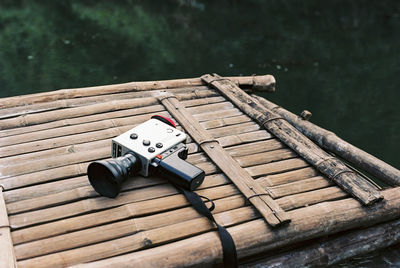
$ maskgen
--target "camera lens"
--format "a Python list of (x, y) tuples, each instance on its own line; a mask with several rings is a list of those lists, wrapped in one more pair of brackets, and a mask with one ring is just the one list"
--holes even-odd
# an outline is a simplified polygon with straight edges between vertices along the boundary
[(140, 161), (133, 153), (129, 153), (123, 156), (110, 160), (95, 161), (89, 164), (87, 172), (90, 183), (93, 187), (100, 195), (113, 198), (119, 194), (121, 187), (123, 181), (128, 177), (134, 175), (138, 170), (139, 172), (141, 166)]

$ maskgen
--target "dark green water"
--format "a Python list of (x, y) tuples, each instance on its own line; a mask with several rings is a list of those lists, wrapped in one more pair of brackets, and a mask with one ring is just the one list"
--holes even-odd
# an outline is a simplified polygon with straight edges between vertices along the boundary
[[(0, 8), (0, 97), (12, 96), (58, 89), (134, 81), (192, 77), (214, 72), (225, 75), (273, 74), (278, 81), (277, 92), (266, 96), (271, 100), (296, 113), (306, 109), (313, 111), (312, 121), (335, 132), (341, 137), (400, 169), (398, 153), (400, 149), (400, 65), (400, 1), (392, 1), (184, 1), (21, 1), (1, 0)], [(385, 262), (377, 257), (368, 265), (357, 263), (366, 268)], [(396, 258), (395, 265), (400, 266), (400, 259)]]

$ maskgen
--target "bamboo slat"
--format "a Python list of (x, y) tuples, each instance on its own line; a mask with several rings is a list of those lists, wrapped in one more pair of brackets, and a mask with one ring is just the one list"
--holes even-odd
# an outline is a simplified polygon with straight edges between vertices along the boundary
[[(78, 201), (68, 204), (48, 208), (11, 216), (10, 219), (13, 228), (19, 228), (28, 225), (53, 220), (64, 217), (71, 216), (97, 209), (110, 207), (131, 202), (138, 200), (148, 192), (148, 199), (154, 194), (154, 198), (166, 195), (174, 194), (176, 190), (174, 188), (170, 189), (165, 185), (160, 185), (160, 187), (148, 187), (140, 190), (140, 195), (133, 192), (123, 192), (122, 197), (119, 197), (118, 200), (111, 200), (106, 198), (100, 197)], [(87, 186), (83, 187), (61, 192), (46, 196), (8, 204), (9, 213), (14, 213), (43, 207), (58, 204), (62, 204), (68, 201), (78, 200), (84, 198), (88, 198), (97, 196), (93, 189)], [(196, 165), (204, 170), (207, 175), (219, 171), (214, 165), (208, 162), (204, 162)], [(284, 170), (293, 168), (289, 162), (282, 165), (277, 166)], [(266, 163), (274, 160), (265, 159)], [(274, 157), (278, 157), (275, 159), (280, 159), (280, 155)], [(253, 166), (245, 169), (246, 170), (253, 168)], [(271, 165), (271, 163), (260, 165)], [(254, 154), (254, 158), (259, 157)], [(246, 166), (246, 161), (243, 165)], [(148, 183), (151, 185), (154, 183)]]
[(309, 267), (326, 267), (355, 256), (362, 255), (400, 243), (400, 219), (385, 223), (376, 225), (363, 229), (349, 232), (318, 242), (306, 247), (271, 257), (264, 260), (259, 260), (255, 263), (249, 263), (242, 265), (249, 268), (264, 267), (280, 267), (284, 268)]
[[(222, 94), (239, 108), (259, 123), (295, 151), (307, 161), (318, 169), (322, 173), (326, 175), (346, 191), (352, 195), (365, 205), (370, 205), (382, 199), (382, 196), (376, 188), (365, 180), (358, 174), (351, 170), (336, 158), (333, 157), (321, 149), (281, 117), (274, 112), (261, 106), (252, 98), (235, 85), (232, 81), (222, 78), (217, 75), (205, 75), (201, 78), (211, 86), (219, 90)], [(255, 107), (259, 108), (256, 111)]]
[[(105, 102), (106, 101), (126, 99), (149, 97), (153, 94), (153, 91), (141, 91), (137, 92), (117, 93), (110, 94), (86, 97), (82, 97), (70, 99), (65, 99), (31, 104), (27, 105), (7, 108), (2, 109), (2, 114), (0, 115), (0, 119), (14, 117), (20, 115), (54, 110), (68, 108), (90, 105), (92, 104)], [(211, 90), (206, 86), (199, 86), (195, 87), (186, 87), (169, 89), (167, 90), (175, 93), (173, 94), (186, 95), (194, 93), (197, 98), (202, 98), (206, 96), (217, 95), (215, 91)]]
[[(352, 198), (336, 201), (322, 203), (288, 212), (292, 220), (290, 224), (279, 230), (273, 229), (262, 220), (258, 219), (228, 228), (235, 242), (239, 259), (282, 247), (291, 244), (325, 235), (331, 234), (361, 226), (370, 226), (376, 223), (394, 219), (400, 217), (400, 187), (382, 191), (386, 202), (377, 203), (367, 208)], [(156, 267), (161, 266), (165, 267), (186, 266), (211, 266), (222, 262), (222, 251), (216, 232), (207, 233), (165, 245), (153, 248), (85, 264), (80, 264), (74, 267), (123, 267), (128, 265), (138, 267)]]
[[(18, 260), (68, 249), (117, 238), (127, 235), (133, 234), (137, 232), (162, 227), (167, 225), (200, 217), (200, 215), (190, 208), (182, 208), (184, 209), (175, 210), (157, 214), (104, 225), (97, 227), (83, 230), (62, 235), (39, 240), (24, 244), (15, 247)], [(230, 197), (219, 199), (214, 201), (216, 208), (212, 213), (216, 213), (241, 207), (246, 204), (245, 199), (239, 195), (235, 195)], [(316, 203), (316, 200), (320, 201), (321, 196), (327, 200), (332, 199), (332, 191), (325, 191), (324, 194), (311, 194), (315, 199), (308, 199), (308, 204)], [(287, 184), (280, 187), (282, 192), (288, 191), (292, 194), (301, 193), (303, 190), (290, 184)], [(304, 201), (299, 202), (294, 202), (289, 205), (291, 209), (295, 205), (304, 206)], [(290, 204), (284, 199), (278, 200), (283, 204)], [(227, 182), (228, 180), (221, 175), (220, 178)], [(309, 187), (308, 191), (313, 190)], [(302, 201), (302, 198), (297, 199)]]
[[(7, 190), (30, 185), (39, 183), (43, 183), (55, 180), (60, 179), (86, 174), (87, 167), (89, 162), (65, 166), (23, 175), (2, 179), (0, 179), (0, 184)], [(268, 139), (272, 138), (270, 134), (264, 130), (260, 130), (252, 132), (244, 133), (237, 133), (239, 134), (232, 133), (228, 136), (217, 138), (222, 146), (231, 146), (239, 144), (245, 142), (250, 142)], [(190, 153), (199, 151), (198, 144), (192, 143), (187, 145)], [(9, 193), (7, 191), (5, 194)]]
[(311, 167), (304, 167), (306, 168), (302, 168), (295, 170), (282, 173), (274, 174), (263, 177), (258, 178), (259, 182), (267, 187), (270, 186), (274, 186), (289, 183), (298, 181), (306, 178), (315, 176), (319, 175), (319, 173), (315, 168)]
[(200, 146), (210, 158), (232, 181), (257, 209), (263, 216), (268, 223), (273, 226), (276, 226), (289, 221), (284, 211), (277, 205), (263, 188), (257, 184), (249, 174), (244, 170), (240, 166), (222, 147), (214, 138), (211, 132), (207, 132), (199, 123), (186, 109), (179, 101), (176, 97), (169, 93), (165, 92), (166, 93), (159, 96), (160, 101), (173, 116), (185, 129), (188, 133)]
[[(144, 241), (152, 241), (152, 246), (158, 243), (174, 240), (190, 235), (195, 235), (203, 228), (207, 228), (203, 231), (213, 230), (213, 226), (202, 220), (200, 215), (188, 208), (184, 208), (177, 210), (128, 220), (83, 230), (19, 245), (15, 246), (17, 259), (25, 259), (59, 251), (71, 249), (80, 246), (86, 246), (91, 244), (118, 238), (128, 235), (135, 235), (129, 239), (123, 239), (125, 244), (130, 244), (124, 249), (120, 249), (125, 252), (139, 249), (148, 246)], [(245, 204), (245, 199), (239, 196), (233, 196), (224, 198), (215, 201), (217, 210), (214, 211), (216, 218), (220, 218), (225, 226), (239, 222), (246, 221), (261, 217), (250, 207), (243, 207)], [(40, 267), (45, 263), (55, 261), (52, 265), (60, 264), (59, 256), (63, 259), (71, 259), (67, 256), (74, 256), (75, 262), (79, 262), (91, 260), (96, 257), (92, 256), (88, 260), (86, 255), (90, 255), (93, 250), (101, 251), (101, 254), (116, 255), (122, 251), (114, 251), (112, 247), (108, 247), (103, 244), (97, 244), (97, 245), (81, 248), (67, 252), (58, 253), (52, 256), (48, 256), (40, 258)], [(156, 235), (160, 233), (170, 234), (161, 241), (159, 241), (160, 237)], [(195, 226), (200, 226), (200, 228), (188, 228), (188, 219)], [(186, 230), (186, 234), (182, 232), (177, 233), (172, 231), (178, 227), (182, 230)], [(328, 195), (325, 195), (325, 200), (329, 200)], [(119, 243), (114, 240), (109, 243)], [(32, 262), (39, 266), (34, 259)], [(224, 212), (221, 216), (219, 212)], [(62, 263), (68, 265), (72, 263)]]
[[(28, 136), (31, 141), (27, 141), (17, 135), (17, 136), (6, 137), (1, 139), (3, 144), (8, 146), (0, 147), (0, 157), (16, 155), (48, 149), (60, 147), (68, 145), (94, 141), (117, 136), (133, 127), (136, 122), (142, 122), (149, 118), (152, 114), (137, 116), (137, 119), (125, 118), (108, 120), (104, 120), (97, 122), (64, 127), (53, 130), (48, 130), (38, 131), (31, 134), (23, 134), (19, 136)], [(208, 117), (208, 119), (202, 121), (214, 119), (217, 121), (209, 123), (217, 125), (225, 124), (227, 125), (234, 124), (234, 119), (224, 119), (225, 121), (221, 123), (221, 118), (230, 117), (237, 113), (233, 108), (231, 103), (218, 103), (205, 106), (199, 106), (187, 108), (197, 116), (202, 119)], [(239, 121), (245, 122), (249, 120), (241, 116)], [(54, 136), (52, 142), (43, 139)], [(169, 116), (169, 114), (164, 112), (159, 112), (158, 114)], [(209, 111), (218, 111), (213, 113), (213, 115), (209, 115)], [(255, 123), (251, 129), (258, 129)], [(217, 110), (222, 109), (222, 113)], [(204, 116), (203, 113), (204, 111), (207, 111)], [(69, 134), (65, 137), (64, 133)], [(84, 132), (88, 130), (92, 130), (89, 132)], [(218, 132), (222, 130), (214, 130)]]
[(391, 185), (400, 185), (400, 170), (399, 170), (377, 158), (339, 138), (337, 135), (310, 122), (301, 118), (281, 107), (261, 97), (253, 96), (262, 105), (270, 110), (274, 110), (278, 114), (283, 117), (305, 135), (323, 148), (335, 153), (356, 166), (368, 172), (374, 176)]
[[(116, 93), (135, 91), (140, 91), (164, 89), (184, 87), (200, 86), (204, 84), (200, 78), (191, 78), (187, 79), (168, 80), (160, 81), (134, 82), (104, 86), (100, 86), (72, 89), (63, 89), (50, 92), (41, 93), (12, 97), (4, 98), (0, 100), (0, 108), (8, 108), (10, 107), (27, 105), (35, 103), (46, 102), (57, 100), (76, 98), (88, 96), (95, 96)], [(275, 80), (273, 76), (269, 75), (263, 75), (265, 76), (229, 77), (242, 86), (251, 86), (255, 85), (254, 90), (270, 91), (274, 91), (275, 87)]]
[[(56, 192), (52, 189), (45, 194), (37, 197), (24, 200), (17, 202), (8, 203), (8, 213), (13, 214), (47, 207), (87, 198), (98, 196), (98, 195), (90, 185), (86, 184), (85, 186), (73, 188), (73, 189), (60, 192), (57, 189)], [(243, 167), (251, 166), (256, 164), (259, 165), (270, 163), (270, 162), (283, 160), (294, 156), (292, 152), (287, 153), (280, 150), (265, 152), (246, 156), (236, 157), (235, 160)], [(190, 162), (204, 169), (207, 175), (217, 170), (213, 165), (207, 162), (207, 159), (198, 159), (198, 161), (192, 161), (189, 159)], [(162, 180), (157, 180), (154, 182), (152, 178), (148, 179), (148, 185), (140, 184), (140, 187), (156, 185), (165, 182)], [(24, 193), (18, 198), (23, 198), (27, 195), (32, 196), (32, 189), (25, 188)], [(135, 184), (125, 184), (123, 190), (129, 190), (139, 187)], [(35, 193), (33, 194), (37, 195), (40, 193)], [(211, 168), (207, 167), (211, 166)]]
[[(159, 215), (157, 213), (165, 213), (172, 209), (178, 209), (189, 205), (181, 195), (174, 195), (151, 200), (141, 201), (102, 211), (66, 219), (54, 222), (26, 228), (19, 230), (13, 231), (12, 237), (15, 244), (19, 244), (64, 234), (73, 232), (78, 230), (82, 230), (81, 234), (92, 231), (90, 227), (98, 226), (133, 217), (137, 218), (141, 216), (150, 214)], [(320, 202), (340, 199), (348, 195), (337, 187), (329, 187), (329, 188), (313, 191), (308, 195), (300, 194), (298, 199), (292, 199), (285, 197), (276, 199), (280, 206), (286, 210), (292, 210), (301, 207), (314, 204)], [(218, 197), (214, 191), (204, 190), (204, 193), (210, 198)], [(238, 193), (229, 196), (232, 198), (239, 198), (244, 203), (246, 199)], [(99, 235), (99, 239), (107, 235)], [(86, 238), (82, 235), (82, 239)]]
[(6, 209), (5, 202), (3, 196), (3, 189), (4, 188), (0, 187), (0, 255), (1, 253), (0, 262), (0, 267), (16, 267), (16, 259), (14, 251), (13, 242), (11, 239), (10, 228), (7, 211)]

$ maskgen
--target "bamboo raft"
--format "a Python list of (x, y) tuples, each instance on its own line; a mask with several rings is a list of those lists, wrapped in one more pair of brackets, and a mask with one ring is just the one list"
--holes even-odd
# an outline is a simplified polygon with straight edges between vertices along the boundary
[[(76, 89), (71, 89), (0, 99), (0, 267), (143, 267), (222, 266), (222, 249), (215, 225), (196, 212), (176, 188), (160, 177), (135, 177), (125, 183), (121, 193), (115, 200), (99, 196), (88, 183), (86, 172), (88, 164), (95, 160), (110, 158), (110, 139), (149, 119), (152, 114), (159, 114), (172, 118), (180, 129), (188, 134), (189, 161), (207, 172), (205, 181), (195, 192), (213, 200), (215, 204), (214, 216), (217, 222), (227, 228), (235, 243), (240, 264), (244, 267), (296, 267), (329, 265), (353, 256), (400, 243), (400, 171), (347, 143), (332, 133), (307, 121), (307, 114), (299, 117), (261, 97), (249, 94), (255, 91), (275, 91), (275, 79), (271, 76), (223, 77), (213, 74), (197, 78), (150, 82), (140, 82)], [(382, 190), (349, 166), (346, 161), (380, 179), (388, 185)]]

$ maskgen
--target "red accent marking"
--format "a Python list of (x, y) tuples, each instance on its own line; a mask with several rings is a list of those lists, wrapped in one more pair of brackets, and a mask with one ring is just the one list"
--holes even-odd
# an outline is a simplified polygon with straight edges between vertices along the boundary
[(162, 157), (159, 153), (159, 155), (154, 156), (159, 159), (162, 159)]
[(155, 117), (153, 116), (158, 116), (166, 120), (171, 123), (174, 127), (175, 129), (176, 127), (176, 126), (172, 119), (170, 119), (170, 118), (159, 115), (153, 115), (151, 118)]

